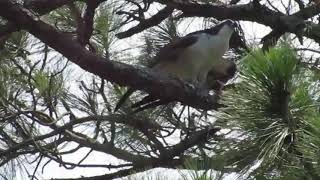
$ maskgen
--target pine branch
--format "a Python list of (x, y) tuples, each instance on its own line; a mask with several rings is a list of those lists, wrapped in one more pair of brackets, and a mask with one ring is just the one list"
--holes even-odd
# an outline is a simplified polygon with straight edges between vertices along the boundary
[(101, 77), (106, 80), (122, 85), (130, 86), (136, 89), (145, 91), (160, 99), (164, 99), (172, 101), (178, 101), (196, 108), (205, 109), (203, 110), (217, 109), (219, 106), (217, 97), (210, 95), (204, 95), (200, 90), (179, 81), (175, 79), (171, 79), (164, 75), (152, 72), (151, 70), (143, 68), (134, 68), (133, 66), (100, 57), (92, 53), (84, 48), (76, 41), (70, 35), (61, 33), (51, 26), (45, 23), (35, 16), (31, 12), (24, 8), (19, 4), (6, 0), (0, 0), (0, 15), (8, 20), (17, 24), (22, 28), (25, 29), (43, 42), (47, 44), (83, 69), (96, 75)]

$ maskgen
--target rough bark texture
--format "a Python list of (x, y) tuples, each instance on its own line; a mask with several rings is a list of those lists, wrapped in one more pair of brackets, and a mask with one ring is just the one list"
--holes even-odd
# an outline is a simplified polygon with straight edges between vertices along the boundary
[(70, 36), (58, 31), (51, 26), (43, 22), (30, 11), (24, 8), (19, 4), (1, 0), (0, 3), (0, 15), (10, 21), (15, 23), (16, 26), (26, 30), (45, 43), (85, 70), (101, 77), (106, 80), (122, 85), (127, 85), (139, 90), (143, 90), (161, 99), (177, 100), (187, 105), (197, 108), (209, 110), (210, 109), (216, 109), (218, 106), (217, 100), (215, 96), (205, 95), (201, 94), (199, 90), (178, 81), (170, 79), (167, 77), (156, 74), (147, 69), (141, 68), (135, 68), (129, 65), (105, 59), (94, 54), (84, 48)]

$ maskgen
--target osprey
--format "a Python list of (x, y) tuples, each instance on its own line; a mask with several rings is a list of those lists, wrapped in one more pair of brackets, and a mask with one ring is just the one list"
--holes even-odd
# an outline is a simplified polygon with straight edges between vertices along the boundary
[[(221, 58), (229, 48), (229, 41), (236, 27), (236, 23), (231, 20), (225, 20), (211, 28), (194, 32), (187, 35), (175, 41), (164, 46), (155, 57), (155, 63), (152, 68), (154, 71), (176, 77), (184, 81), (190, 82), (197, 87), (205, 88), (208, 74), (209, 72), (215, 76), (213, 79), (220, 80), (224, 83), (235, 75), (236, 68), (235, 64), (231, 61)], [(125, 101), (135, 90), (131, 88), (122, 96), (116, 106), (115, 111), (117, 111)], [(138, 107), (156, 100), (158, 99), (148, 96), (141, 101), (132, 106)]]

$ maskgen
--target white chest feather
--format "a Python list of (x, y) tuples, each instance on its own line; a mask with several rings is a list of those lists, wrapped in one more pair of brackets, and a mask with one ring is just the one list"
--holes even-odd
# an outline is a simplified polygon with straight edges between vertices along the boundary
[(197, 35), (198, 39), (195, 43), (185, 49), (178, 59), (169, 63), (162, 63), (156, 68), (167, 73), (172, 74), (181, 78), (188, 81), (197, 82), (201, 84), (206, 80), (207, 73), (210, 71), (215, 64), (218, 64), (222, 57), (229, 47), (229, 41), (230, 35), (226, 36), (220, 34), (215, 36), (210, 35), (203, 33)]
[(194, 54), (195, 62), (202, 63), (202, 61), (210, 61), (212, 64), (215, 61), (220, 59), (228, 49), (229, 47), (229, 37), (219, 36), (213, 36), (205, 34), (200, 34), (197, 42), (188, 48), (189, 52)]
[(185, 55), (181, 57), (183, 62), (189, 64), (190, 67), (192, 67), (193, 71), (199, 73), (199, 72), (203, 72), (205, 73), (209, 71), (215, 64), (218, 64), (222, 57), (228, 49), (229, 47), (229, 37), (219, 36), (214, 36), (208, 35), (203, 33), (198, 35), (198, 41), (194, 44), (186, 49), (185, 54)]
[(226, 33), (226, 36), (220, 35), (213, 36), (203, 33), (198, 35), (198, 41), (194, 44), (186, 49), (186, 54), (180, 58), (181, 62), (188, 64), (189, 70), (193, 75), (191, 76), (196, 77), (198, 82), (203, 83), (206, 79), (207, 74), (214, 66), (219, 64), (223, 56), (229, 47), (229, 43), (230, 35)]

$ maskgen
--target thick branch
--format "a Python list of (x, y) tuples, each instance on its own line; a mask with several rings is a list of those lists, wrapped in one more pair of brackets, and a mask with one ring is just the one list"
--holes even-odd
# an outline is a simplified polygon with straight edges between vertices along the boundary
[(127, 85), (137, 89), (145, 91), (160, 99), (164, 99), (174, 101), (179, 101), (186, 105), (206, 110), (216, 109), (220, 106), (217, 102), (217, 97), (208, 95), (204, 95), (193, 87), (179, 81), (175, 79), (171, 79), (165, 75), (154, 73), (147, 69), (141, 68), (135, 68), (130, 65), (113, 61), (97, 56), (84, 48), (69, 35), (59, 32), (51, 26), (33, 16), (31, 12), (25, 9), (18, 4), (7, 0), (0, 0), (0, 15), (12, 22), (14, 22), (24, 29), (25, 29), (48, 45), (85, 70), (103, 78), (104, 79), (122, 85)]
[(247, 4), (235, 5), (219, 5), (209, 4), (187, 3), (189, 2), (183, 3), (179, 3), (179, 1), (162, 0), (158, 0), (159, 3), (166, 4), (171, 6), (178, 10), (182, 11), (183, 15), (187, 17), (211, 17), (215, 18), (219, 20), (227, 19), (240, 20), (251, 21), (266, 25), (266, 26), (275, 27), (280, 17), (284, 15), (284, 14), (274, 11), (270, 9), (266, 6), (262, 5), (255, 1), (253, 1)]
[(319, 14), (320, 12), (320, 10), (319, 5), (316, 4), (305, 8), (299, 9), (301, 10), (291, 15), (295, 16), (305, 19), (307, 19)]
[(83, 26), (77, 28), (82, 28), (79, 30), (81, 33), (77, 35), (80, 37), (78, 37), (80, 44), (84, 45), (88, 43), (91, 36), (92, 36), (93, 30), (93, 29), (95, 10), (99, 5), (101, 1), (99, 0), (91, 0), (87, 2), (87, 7), (84, 14), (83, 19)]
[[(24, 1), (27, 2), (24, 6), (30, 9), (35, 12), (39, 15), (43, 15), (48, 13), (49, 12), (62, 6), (72, 2), (78, 1), (80, 0), (33, 0), (29, 1)], [(13, 23), (12, 22), (8, 22), (8, 23), (0, 28), (0, 37), (6, 36), (7, 35), (11, 33), (19, 30), (20, 28)]]
[[(303, 21), (316, 15), (320, 13), (319, 5), (314, 5), (303, 9), (291, 15), (286, 15), (282, 13), (271, 10), (267, 6), (259, 4), (259, 1), (252, 1), (246, 4), (236, 5), (220, 5), (208, 4), (186, 3), (179, 3), (178, 1), (162, 0), (156, 0), (160, 3), (164, 4), (169, 5), (183, 12), (184, 16), (197, 17), (212, 17), (221, 20), (226, 19), (241, 20), (255, 22), (268, 26), (275, 30), (279, 32), (288, 32), (298, 34), (300, 35), (301, 31), (306, 23)], [(319, 43), (320, 43), (318, 29), (313, 24), (312, 28), (309, 28), (307, 32), (302, 33), (301, 35), (312, 39)]]

